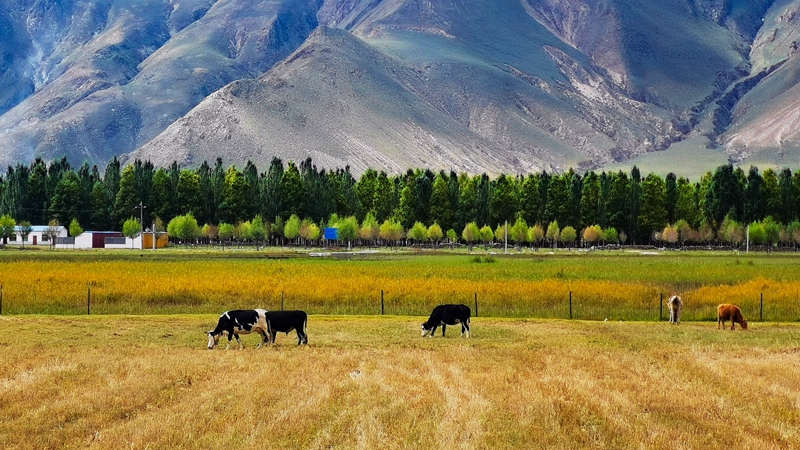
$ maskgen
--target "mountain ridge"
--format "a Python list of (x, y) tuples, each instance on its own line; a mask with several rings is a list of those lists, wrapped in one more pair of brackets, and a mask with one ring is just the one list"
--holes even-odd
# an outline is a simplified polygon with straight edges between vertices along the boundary
[(85, 160), (102, 166), (112, 157), (148, 159), (158, 164), (196, 165), (219, 156), (232, 165), (251, 160), (264, 167), (274, 157), (297, 160), (311, 157), (323, 167), (373, 168), (397, 173), (411, 167), (490, 173), (599, 168), (650, 158), (677, 173), (696, 169), (685, 156), (701, 161), (710, 152), (737, 164), (789, 165), (800, 163), (800, 95), (797, 52), (800, 0), (669, 0), (655, 4), (642, 0), (499, 0), (489, 3), (472, 0), (318, 0), (226, 1), (110, 0), (99, 2), (17, 0), (6, 4), (0, 25), (0, 164), (27, 163), (37, 156), (49, 161), (65, 155), (77, 165)]

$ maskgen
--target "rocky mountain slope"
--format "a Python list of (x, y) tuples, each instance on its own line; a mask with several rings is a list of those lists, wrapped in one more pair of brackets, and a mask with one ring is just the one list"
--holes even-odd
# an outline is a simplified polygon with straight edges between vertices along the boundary
[[(76, 165), (85, 160), (102, 165), (114, 155), (150, 159), (155, 163), (193, 165), (218, 157), (240, 166), (248, 159), (265, 168), (273, 156), (297, 161), (310, 156), (322, 167), (376, 168), (398, 173), (412, 167), (491, 173), (602, 167), (663, 151), (661, 163), (679, 172), (697, 155), (714, 151), (734, 162), (800, 166), (800, 60), (796, 57), (800, 31), (800, 0), (468, 0), (184, 0), (112, 0), (97, 1), (5, 0), (0, 17), (0, 164), (68, 156)], [(677, 157), (668, 157), (676, 147), (689, 148)]]

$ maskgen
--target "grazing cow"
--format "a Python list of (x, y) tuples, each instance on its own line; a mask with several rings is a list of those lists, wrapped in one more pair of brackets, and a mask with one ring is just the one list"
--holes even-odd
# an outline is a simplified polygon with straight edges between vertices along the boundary
[(666, 302), (670, 315), (669, 322), (673, 324), (680, 323), (680, 314), (683, 308), (683, 303), (680, 297), (675, 294), (673, 294)]
[(747, 330), (748, 326), (748, 322), (743, 316), (739, 307), (732, 304), (720, 304), (718, 307), (718, 330), (721, 324), (723, 329), (727, 328), (724, 321), (731, 320), (731, 330), (735, 330), (735, 324), (738, 323), (741, 325), (742, 329)]
[(208, 338), (208, 349), (212, 349), (219, 344), (220, 335), (226, 334), (228, 339), (228, 344), (226, 350), (229, 348), (231, 340), (235, 337), (239, 345), (240, 350), (243, 346), (239, 334), (259, 333), (262, 338), (261, 342), (258, 347), (271, 340), (271, 333), (267, 319), (267, 311), (262, 309), (256, 309), (254, 310), (237, 310), (227, 311), (222, 314), (215, 329), (207, 332)]
[(279, 332), (283, 332), (287, 334), (293, 330), (296, 331), (298, 338), (298, 345), (304, 344), (308, 344), (307, 327), (307, 315), (306, 311), (296, 310), (294, 311), (271, 311), (267, 313), (267, 321), (271, 331), (271, 341), (274, 345), (275, 339), (275, 333)]
[(441, 305), (435, 307), (427, 322), (422, 324), (422, 337), (428, 336), (433, 337), (436, 329), (440, 324), (442, 327), (442, 336), (445, 337), (446, 325), (455, 325), (460, 323), (462, 327), (462, 336), (470, 337), (470, 321), (471, 311), (469, 307), (462, 304), (459, 305), (451, 304)]

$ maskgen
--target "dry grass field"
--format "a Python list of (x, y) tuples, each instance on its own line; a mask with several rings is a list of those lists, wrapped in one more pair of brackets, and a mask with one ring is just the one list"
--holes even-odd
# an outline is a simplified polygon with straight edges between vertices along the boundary
[(9, 449), (161, 449), (261, 448), (346, 449), (622, 448), (675, 449), (724, 448), (786, 449), (800, 447), (800, 325), (752, 323), (749, 331), (717, 331), (716, 324), (697, 322), (675, 325), (651, 322), (585, 321), (473, 318), (473, 338), (461, 340), (451, 327), (446, 338), (420, 338), (421, 316), (310, 316), (309, 324), (310, 345), (297, 348), (295, 335), (279, 335), (276, 347), (257, 349), (254, 335), (243, 336), (245, 350), (207, 350), (204, 332), (216, 325), (216, 314), (139, 316), (0, 316), (0, 448)]

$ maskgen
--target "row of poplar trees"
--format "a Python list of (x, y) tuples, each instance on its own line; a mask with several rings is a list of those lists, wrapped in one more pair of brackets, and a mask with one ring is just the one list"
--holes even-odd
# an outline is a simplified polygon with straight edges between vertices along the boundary
[(784, 225), (800, 218), (800, 172), (793, 175), (790, 169), (760, 171), (754, 166), (747, 171), (725, 164), (694, 182), (670, 173), (665, 178), (655, 174), (642, 175), (636, 166), (630, 171), (578, 173), (571, 169), (559, 174), (545, 172), (520, 175), (490, 176), (416, 169), (397, 176), (369, 169), (356, 178), (348, 168), (332, 170), (318, 169), (310, 158), (298, 164), (274, 158), (264, 172), (248, 161), (241, 170), (233, 165), (225, 167), (221, 159), (192, 168), (182, 168), (176, 163), (164, 168), (139, 160), (123, 166), (115, 156), (101, 173), (97, 166), (73, 168), (65, 158), (48, 163), (38, 158), (29, 165), (11, 165), (0, 179), (0, 215), (7, 214), (19, 221), (42, 225), (53, 219), (64, 225), (76, 218), (86, 230), (121, 230), (126, 219), (143, 217), (145, 227), (157, 218), (166, 223), (176, 216), (191, 213), (200, 224), (238, 223), (259, 216), (270, 222), (279, 217), (285, 220), (294, 214), (321, 223), (335, 213), (340, 217), (354, 216), (361, 222), (370, 211), (379, 224), (392, 217), (408, 229), (415, 223), (438, 224), (444, 229), (460, 230), (469, 222), (492, 227), (522, 217), (529, 225), (555, 222), (580, 230), (594, 224), (624, 232), (631, 243), (646, 243), (666, 225), (683, 220), (695, 229), (705, 225), (717, 230), (726, 218), (745, 224), (771, 217)]

